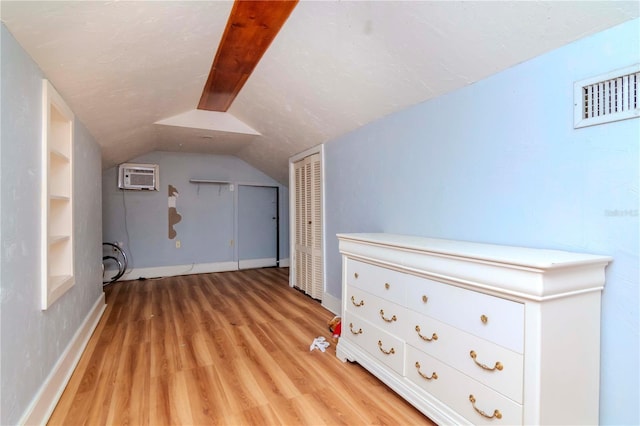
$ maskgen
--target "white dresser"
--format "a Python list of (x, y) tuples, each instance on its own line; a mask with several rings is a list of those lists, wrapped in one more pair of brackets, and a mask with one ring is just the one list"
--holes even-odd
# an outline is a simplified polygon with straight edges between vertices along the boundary
[(576, 425), (597, 424), (599, 411), (600, 307), (606, 267), (612, 258), (603, 256), (387, 234), (338, 234), (343, 263), (342, 286), (342, 334), (336, 350), (338, 358), (359, 363), (438, 424), (548, 425)]

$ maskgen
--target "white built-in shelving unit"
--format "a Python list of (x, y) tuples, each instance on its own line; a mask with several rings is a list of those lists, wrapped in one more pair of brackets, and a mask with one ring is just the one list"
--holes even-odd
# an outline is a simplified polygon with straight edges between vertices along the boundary
[(73, 240), (73, 137), (74, 115), (70, 109), (48, 80), (43, 80), (42, 173), (42, 295), (41, 306), (43, 310), (47, 309), (62, 295), (74, 285)]

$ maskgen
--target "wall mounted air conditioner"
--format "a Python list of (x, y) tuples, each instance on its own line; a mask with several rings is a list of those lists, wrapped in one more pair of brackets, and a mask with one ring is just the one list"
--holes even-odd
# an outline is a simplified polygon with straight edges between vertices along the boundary
[(131, 190), (159, 190), (159, 166), (155, 164), (146, 164), (124, 163), (119, 165), (118, 174), (118, 186), (120, 189)]

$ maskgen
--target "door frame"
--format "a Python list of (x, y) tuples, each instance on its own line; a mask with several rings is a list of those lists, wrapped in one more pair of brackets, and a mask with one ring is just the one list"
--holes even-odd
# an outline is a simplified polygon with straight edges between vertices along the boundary
[(325, 188), (324, 144), (320, 144), (304, 151), (289, 158), (289, 221), (290, 259), (289, 284), (291, 288), (295, 286), (296, 267), (295, 236), (296, 222), (295, 193), (296, 189), (294, 164), (299, 161), (313, 154), (319, 154), (319, 158), (321, 171), (321, 202), (322, 232), (321, 238), (322, 244), (322, 283), (323, 293), (326, 293), (326, 252), (325, 229), (326, 229)]
[(240, 218), (239, 207), (239, 187), (242, 186), (261, 187), (276, 188), (276, 267), (280, 267), (281, 260), (280, 255), (280, 187), (276, 185), (268, 184), (255, 183), (235, 182), (234, 208), (235, 212), (234, 213), (234, 257), (239, 271), (240, 269), (239, 236)]

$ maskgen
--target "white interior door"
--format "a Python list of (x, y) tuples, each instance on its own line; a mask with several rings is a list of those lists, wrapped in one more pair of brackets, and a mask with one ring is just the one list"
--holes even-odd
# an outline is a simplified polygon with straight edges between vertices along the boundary
[(244, 269), (277, 266), (278, 260), (278, 187), (238, 185), (238, 269)]

